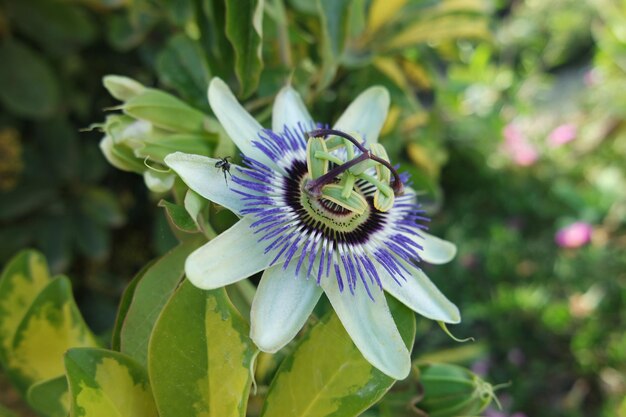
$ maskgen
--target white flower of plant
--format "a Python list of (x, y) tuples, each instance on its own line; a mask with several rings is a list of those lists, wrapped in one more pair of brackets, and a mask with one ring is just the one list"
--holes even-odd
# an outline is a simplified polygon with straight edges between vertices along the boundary
[(403, 342), (387, 305), (383, 289), (416, 312), (428, 318), (447, 323), (459, 323), (459, 310), (435, 286), (418, 266), (419, 260), (438, 265), (449, 261), (457, 254), (454, 244), (424, 233), (423, 216), (413, 191), (403, 188), (402, 177), (395, 172), (377, 139), (389, 108), (389, 94), (383, 87), (371, 87), (356, 98), (331, 129), (320, 129), (313, 121), (297, 92), (288, 85), (279, 92), (273, 107), (272, 129), (265, 129), (242, 107), (224, 82), (215, 77), (208, 90), (209, 103), (224, 128), (243, 154), (244, 166), (231, 165), (232, 179), (226, 180), (219, 159), (177, 152), (166, 156), (165, 161), (191, 189), (206, 198), (233, 211), (242, 218), (235, 225), (191, 254), (185, 264), (186, 276), (196, 286), (205, 289), (222, 287), (264, 271), (252, 305), (251, 318), (251, 338), (263, 352), (276, 352), (288, 343), (302, 327), (324, 291), (354, 343), (371, 364), (393, 378), (404, 379), (410, 371), (410, 354)]

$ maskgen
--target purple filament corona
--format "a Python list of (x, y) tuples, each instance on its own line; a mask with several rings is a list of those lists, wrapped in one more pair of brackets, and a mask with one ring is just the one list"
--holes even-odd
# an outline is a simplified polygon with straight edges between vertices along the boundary
[[(356, 227), (346, 231), (334, 225), (333, 218), (340, 219), (342, 209), (330, 202), (321, 202), (328, 210), (327, 214), (329, 221), (325, 222), (311, 216), (301, 202), (302, 182), (307, 174), (306, 157), (307, 127), (299, 123), (296, 129), (285, 127), (282, 133), (264, 130), (253, 144), (277, 165), (276, 169), (248, 157), (244, 157), (244, 167), (233, 173), (233, 182), (237, 186), (231, 189), (240, 195), (245, 204), (242, 214), (252, 215), (255, 220), (252, 225), (259, 242), (266, 245), (265, 253), (273, 255), (273, 264), (282, 263), (284, 270), (295, 261), (295, 276), (304, 274), (306, 278), (313, 277), (319, 283), (333, 274), (341, 291), (347, 286), (352, 294), (360, 282), (372, 299), (370, 286), (382, 288), (380, 273), (387, 273), (400, 286), (410, 274), (406, 265), (416, 265), (420, 258), (419, 232), (426, 227), (422, 224), (428, 220), (411, 194), (396, 196), (393, 207), (387, 212), (378, 211), (373, 204), (375, 187), (363, 180), (357, 180), (356, 185), (369, 205), (369, 211)], [(403, 174), (400, 178), (404, 184), (408, 176)]]

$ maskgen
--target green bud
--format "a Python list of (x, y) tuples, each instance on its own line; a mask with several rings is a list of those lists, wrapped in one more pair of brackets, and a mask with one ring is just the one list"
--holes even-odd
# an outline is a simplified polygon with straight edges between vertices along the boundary
[(418, 365), (419, 381), (423, 387), (424, 397), (417, 403), (417, 407), (431, 417), (449, 417), (479, 415), (493, 400), (497, 402), (492, 385), (486, 382), (465, 368), (450, 364), (432, 363)]
[(105, 135), (100, 144), (100, 148), (103, 154), (109, 163), (120, 170), (138, 173), (141, 173), (146, 169), (142, 162), (135, 157), (132, 149), (124, 145), (116, 144), (110, 135)]
[(216, 135), (198, 135), (182, 133), (180, 134), (174, 134), (150, 137), (145, 138), (141, 143), (141, 145), (135, 148), (135, 156), (142, 159), (148, 158), (153, 161), (164, 163), (164, 158), (171, 153), (179, 151), (186, 153), (212, 157), (218, 139)]
[(338, 184), (327, 184), (322, 189), (322, 197), (337, 204), (342, 207), (358, 214), (364, 213), (368, 206), (367, 202), (360, 194), (353, 190), (350, 191), (348, 197), (344, 197), (344, 187)]
[(145, 91), (129, 99), (121, 108), (126, 114), (135, 118), (149, 122), (156, 127), (175, 132), (198, 133), (204, 133), (211, 124), (210, 119), (201, 112), (193, 108), (177, 98), (169, 94), (159, 90), (153, 89), (146, 89)]
[(147, 88), (140, 83), (130, 78), (122, 76), (112, 75), (103, 76), (103, 85), (113, 97), (121, 101), (126, 101), (142, 93)]

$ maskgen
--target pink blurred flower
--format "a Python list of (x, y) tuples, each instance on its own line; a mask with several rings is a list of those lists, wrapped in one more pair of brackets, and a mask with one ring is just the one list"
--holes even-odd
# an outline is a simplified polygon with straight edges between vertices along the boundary
[(599, 82), (599, 78), (600, 78), (597, 70), (595, 70), (591, 69), (591, 70), (586, 71), (584, 75), (584, 83), (587, 87), (591, 87), (597, 85)]
[(582, 246), (589, 242), (594, 228), (589, 223), (583, 222), (576, 222), (574, 223), (562, 228), (555, 234), (555, 241), (559, 246), (567, 248), (577, 248)]
[(550, 147), (557, 147), (567, 143), (576, 138), (577, 130), (575, 126), (571, 124), (562, 124), (554, 129), (549, 135), (548, 140)]
[(503, 135), (505, 139), (504, 148), (505, 153), (519, 166), (529, 166), (536, 162), (539, 155), (535, 147), (531, 144), (518, 127), (514, 124), (510, 123), (503, 129)]
[(524, 364), (526, 358), (522, 350), (521, 349), (516, 347), (510, 350), (507, 355), (507, 359), (513, 364), (517, 366), (520, 366)]
[(471, 371), (477, 375), (482, 376), (486, 376), (489, 371), (491, 367), (491, 361), (487, 358), (483, 358), (474, 362), (471, 366)]

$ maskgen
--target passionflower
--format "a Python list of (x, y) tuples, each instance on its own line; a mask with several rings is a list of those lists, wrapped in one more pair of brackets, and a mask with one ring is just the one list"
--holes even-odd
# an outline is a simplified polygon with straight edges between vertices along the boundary
[[(389, 93), (382, 87), (371, 87), (356, 98), (330, 130), (315, 124), (298, 93), (288, 85), (280, 91), (273, 105), (272, 129), (265, 129), (242, 107), (222, 79), (213, 78), (208, 89), (209, 103), (222, 126), (243, 154), (242, 166), (224, 164), (224, 160), (177, 152), (167, 156), (164, 161), (193, 190), (204, 197), (231, 210), (241, 218), (235, 225), (192, 253), (186, 260), (185, 270), (188, 278), (197, 288), (212, 289), (227, 285), (264, 271), (251, 308), (251, 337), (261, 351), (273, 353), (286, 345), (301, 329), (323, 292), (357, 347), (371, 364), (393, 378), (404, 379), (411, 367), (410, 354), (400, 336), (384, 297), (384, 290), (416, 312), (428, 318), (447, 323), (459, 323), (459, 310), (435, 286), (418, 266), (419, 260), (438, 265), (450, 261), (457, 251), (453, 244), (430, 235), (424, 231), (426, 218), (418, 206), (415, 193), (404, 185), (406, 179), (397, 173), (377, 139), (389, 108)], [(224, 170), (229, 168), (232, 177), (225, 177)]]

